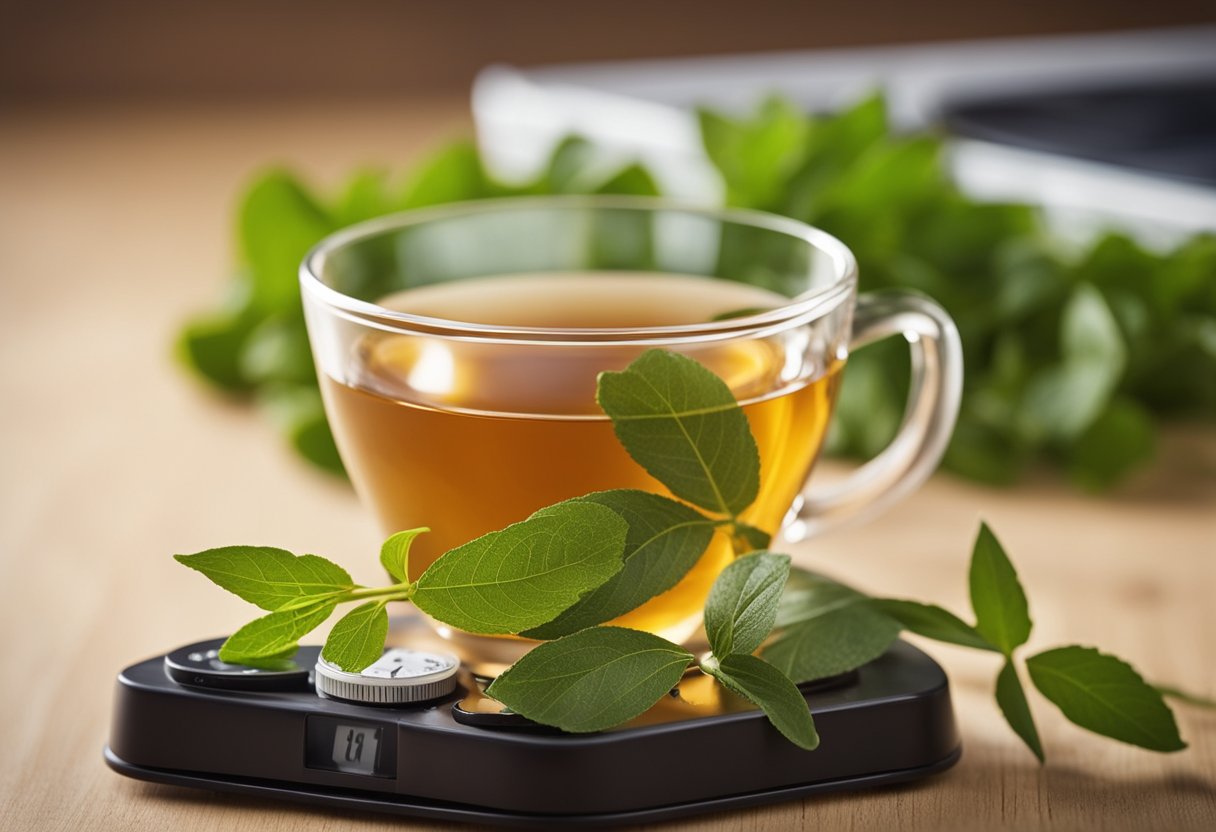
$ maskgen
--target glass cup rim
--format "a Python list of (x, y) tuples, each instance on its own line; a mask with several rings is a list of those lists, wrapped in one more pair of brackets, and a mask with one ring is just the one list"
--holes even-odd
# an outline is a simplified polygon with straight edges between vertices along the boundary
[[(298, 270), (302, 293), (327, 307), (329, 311), (353, 322), (390, 332), (423, 334), (460, 340), (584, 344), (604, 343), (657, 345), (763, 336), (811, 321), (833, 308), (856, 288), (858, 273), (856, 258), (844, 243), (826, 231), (795, 219), (757, 210), (700, 205), (661, 197), (584, 195), (485, 198), (406, 210), (359, 222), (326, 236), (305, 255)], [(837, 272), (830, 284), (803, 292), (777, 307), (752, 314), (706, 323), (629, 327), (550, 327), (499, 325), (461, 321), (399, 311), (347, 295), (327, 285), (320, 277), (326, 258), (339, 249), (385, 233), (448, 218), (517, 210), (524, 208), (612, 209), (699, 215), (726, 222), (783, 234), (828, 254)]]

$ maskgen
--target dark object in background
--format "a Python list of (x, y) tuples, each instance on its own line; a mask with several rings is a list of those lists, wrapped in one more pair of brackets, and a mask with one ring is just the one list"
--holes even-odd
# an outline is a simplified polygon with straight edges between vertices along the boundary
[(1044, 91), (953, 102), (944, 108), (943, 121), (950, 132), (957, 135), (1032, 150), (1120, 166), (1201, 185), (1216, 187), (1216, 76), (1205, 78)]

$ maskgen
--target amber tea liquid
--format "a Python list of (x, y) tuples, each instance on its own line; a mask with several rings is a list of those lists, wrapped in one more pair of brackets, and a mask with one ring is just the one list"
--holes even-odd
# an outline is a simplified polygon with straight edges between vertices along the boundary
[[(670, 495), (626, 454), (594, 400), (597, 373), (622, 369), (646, 348), (638, 345), (531, 344), (463, 341), (409, 334), (372, 334), (358, 342), (341, 381), (322, 375), (326, 404), (342, 455), (357, 490), (376, 512), (385, 533), (425, 525), (433, 531), (417, 539), (409, 557), (411, 578), (449, 548), (525, 518), (543, 506), (596, 490), (638, 488)], [(382, 306), (428, 316), (485, 325), (578, 328), (664, 326), (702, 323), (731, 310), (782, 305), (787, 299), (754, 286), (713, 278), (664, 274), (603, 273), (514, 275), (468, 279), (409, 290), (380, 300)], [(735, 341), (678, 348), (722, 376), (742, 404), (761, 453), (761, 494), (742, 519), (774, 533), (801, 488), (823, 440), (837, 388), (838, 362), (787, 383), (788, 347), (772, 339)], [(696, 629), (709, 585), (733, 556), (727, 537), (719, 532), (701, 561), (677, 586), (615, 622), (683, 641)]]

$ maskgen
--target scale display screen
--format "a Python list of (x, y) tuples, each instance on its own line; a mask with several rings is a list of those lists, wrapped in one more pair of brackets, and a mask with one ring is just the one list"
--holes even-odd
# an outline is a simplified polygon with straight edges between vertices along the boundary
[(309, 768), (367, 776), (390, 778), (396, 777), (396, 725), (320, 715), (310, 715), (307, 720), (306, 733), (305, 764)]

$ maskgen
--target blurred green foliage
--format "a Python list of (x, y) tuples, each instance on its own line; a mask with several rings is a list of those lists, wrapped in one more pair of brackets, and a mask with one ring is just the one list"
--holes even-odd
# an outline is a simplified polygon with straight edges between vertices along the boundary
[[(975, 202), (962, 194), (946, 175), (942, 140), (930, 134), (898, 135), (890, 131), (883, 102), (877, 95), (833, 116), (808, 116), (787, 101), (772, 98), (744, 119), (702, 110), (699, 115), (705, 149), (724, 180), (728, 204), (792, 216), (823, 228), (844, 240), (858, 256), (862, 291), (890, 287), (921, 290), (942, 304), (957, 321), (964, 345), (966, 377), (960, 421), (943, 464), (962, 476), (993, 484), (1011, 484), (1035, 461), (1052, 461), (1083, 489), (1105, 490), (1152, 456), (1157, 423), (1184, 417), (1216, 422), (1216, 234), (1198, 235), (1167, 255), (1147, 252), (1126, 236), (1109, 233), (1080, 254), (1064, 254), (1043, 229), (1032, 206)], [(270, 171), (253, 182), (240, 203), (237, 231), (241, 263), (224, 304), (186, 324), (177, 346), (187, 365), (218, 388), (258, 399), (305, 458), (331, 471), (342, 470), (320, 403), (304, 328), (296, 279), (298, 264), (311, 246), (336, 228), (386, 213), (445, 202), (526, 194), (581, 193), (656, 194), (653, 179), (636, 164), (611, 172), (594, 163), (588, 143), (572, 137), (557, 147), (543, 172), (531, 182), (509, 186), (488, 175), (471, 143), (451, 144), (418, 167), (404, 188), (394, 188), (383, 171), (360, 171), (336, 199), (323, 202), (287, 171)], [(869, 458), (887, 444), (902, 417), (908, 382), (907, 348), (887, 340), (851, 356), (829, 442), (829, 451)]]
[(322, 469), (341, 475), (344, 471), (324, 412), (305, 327), (298, 282), (299, 265), (309, 250), (325, 236), (345, 226), (382, 215), (442, 203), (519, 195), (596, 193), (653, 196), (658, 192), (649, 174), (636, 164), (605, 172), (589, 165), (590, 146), (583, 139), (571, 138), (559, 144), (538, 178), (522, 184), (505, 184), (488, 175), (473, 144), (461, 141), (447, 146), (420, 165), (402, 187), (395, 187), (386, 171), (376, 170), (357, 171), (342, 192), (327, 202), (308, 190), (291, 172), (276, 169), (265, 172), (249, 185), (238, 206), (236, 232), (240, 263), (224, 301), (217, 308), (186, 322), (175, 347), (184, 364), (210, 385), (226, 393), (255, 400), (301, 456)]

